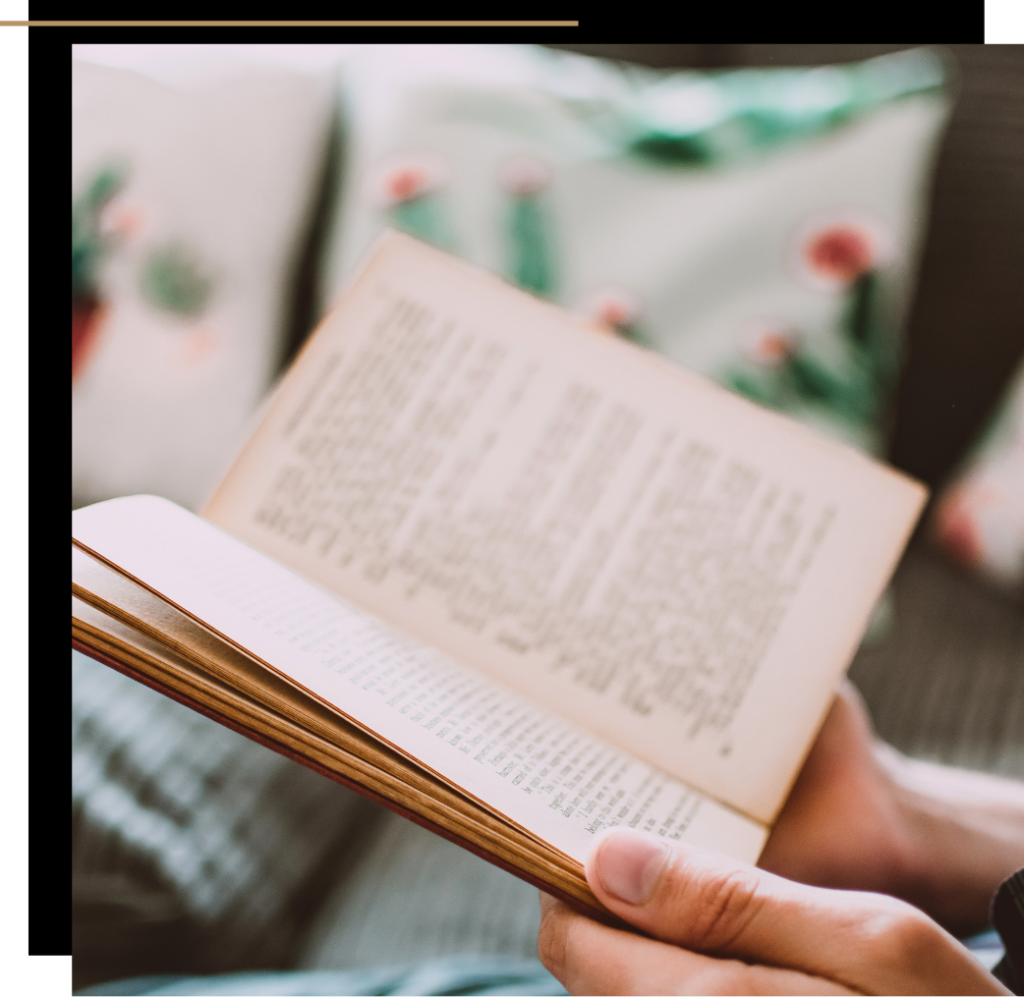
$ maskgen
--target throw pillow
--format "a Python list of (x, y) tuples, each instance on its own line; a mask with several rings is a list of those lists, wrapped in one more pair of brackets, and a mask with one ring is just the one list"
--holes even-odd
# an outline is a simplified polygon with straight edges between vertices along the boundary
[(873, 453), (885, 451), (887, 405), (902, 354), (900, 328), (911, 290), (934, 152), (948, 109), (943, 62), (929, 50), (907, 50), (857, 64), (805, 68), (691, 72), (654, 71), (541, 48), (488, 46), (368, 46), (347, 55), (341, 79), (346, 170), (325, 277), (330, 292), (339, 290), (382, 227), (397, 226), (502, 274), (530, 291), (586, 313), (603, 329), (615, 331), (713, 377), (761, 403), (782, 409)]
[[(194, 509), (202, 503), (242, 440), (253, 412), (277, 370), (294, 255), (306, 220), (328, 132), (332, 98), (329, 73), (317, 61), (309, 73), (236, 54), (211, 75), (211, 52), (197, 62), (196, 46), (79, 46), (72, 67), (73, 343), (72, 356), (72, 486), (75, 505), (138, 492), (154, 492)], [(111, 67), (111, 47), (119, 57), (137, 69)]]

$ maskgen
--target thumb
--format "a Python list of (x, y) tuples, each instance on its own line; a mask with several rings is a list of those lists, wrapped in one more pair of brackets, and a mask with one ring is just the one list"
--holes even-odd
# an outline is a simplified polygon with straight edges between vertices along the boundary
[(587, 879), (598, 898), (620, 917), (656, 938), (696, 952), (801, 971), (868, 993), (978, 993), (996, 983), (950, 935), (916, 909), (889, 896), (818, 888), (794, 883), (737, 860), (635, 831), (616, 828), (599, 838), (586, 863)]

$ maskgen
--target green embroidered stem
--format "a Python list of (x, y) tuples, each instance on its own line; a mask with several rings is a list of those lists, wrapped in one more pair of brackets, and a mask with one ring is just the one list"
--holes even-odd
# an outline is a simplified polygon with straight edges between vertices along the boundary
[(725, 376), (726, 384), (734, 390), (748, 398), (767, 407), (778, 409), (786, 408), (785, 401), (780, 392), (780, 379), (773, 371), (771, 376), (756, 378), (747, 373), (740, 371), (733, 371)]
[(538, 198), (533, 196), (518, 196), (513, 198), (510, 207), (508, 226), (508, 250), (510, 261), (509, 273), (512, 280), (521, 287), (541, 296), (550, 296), (554, 290), (553, 270), (545, 215)]
[(857, 277), (852, 286), (845, 318), (843, 325), (852, 343), (864, 348), (872, 347), (872, 308), (877, 280), (875, 271), (869, 270)]
[(850, 290), (848, 302), (841, 326), (874, 396), (874, 402), (876, 409), (893, 384), (898, 366), (898, 359), (895, 335), (887, 335), (887, 330), (878, 313), (878, 301), (880, 286), (878, 271), (870, 270), (858, 276)]
[(621, 326), (618, 331), (624, 338), (635, 344), (652, 349), (656, 348), (655, 343), (639, 325), (631, 323), (626, 325)]
[(452, 249), (453, 242), (442, 221), (436, 199), (429, 196), (422, 196), (397, 203), (390, 209), (391, 219), (395, 227), (415, 237), (444, 249)]
[(874, 417), (877, 401), (873, 380), (868, 371), (855, 371), (845, 378), (836, 375), (817, 360), (803, 353), (796, 353), (785, 369), (800, 398), (823, 403), (838, 415), (854, 422), (869, 420)]
[(758, 403), (777, 409), (790, 411), (807, 404), (822, 406), (839, 418), (854, 424), (862, 424), (874, 418), (878, 410), (879, 396), (875, 380), (870, 371), (858, 365), (846, 376), (837, 375), (818, 360), (805, 352), (799, 351), (786, 362), (773, 369), (760, 371), (733, 370), (727, 374), (725, 380), (735, 390)]

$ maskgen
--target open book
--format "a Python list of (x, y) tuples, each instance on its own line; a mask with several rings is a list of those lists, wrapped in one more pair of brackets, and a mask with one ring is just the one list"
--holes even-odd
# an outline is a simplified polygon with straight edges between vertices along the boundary
[(73, 639), (80, 649), (417, 820), (558, 896), (600, 911), (581, 866), (598, 830), (618, 823), (755, 862), (924, 502), (923, 487), (868, 458), (741, 398), (406, 236), (388, 233), (281, 382), (252, 435), (200, 518), (161, 499), (143, 495), (101, 503), (73, 513)]

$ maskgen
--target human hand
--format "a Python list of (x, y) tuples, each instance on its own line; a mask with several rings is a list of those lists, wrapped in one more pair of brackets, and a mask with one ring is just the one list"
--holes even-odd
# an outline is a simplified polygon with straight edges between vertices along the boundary
[(889, 747), (875, 741), (866, 709), (853, 685), (845, 680), (836, 697), (758, 861), (759, 866), (784, 877), (812, 885), (898, 894), (912, 860), (914, 843), (900, 804), (900, 795), (881, 753)]
[(542, 962), (572, 993), (599, 994), (856, 994), (1008, 994), (958, 942), (916, 908), (889, 896), (819, 888), (795, 883), (739, 861), (617, 827), (598, 840), (585, 868), (593, 892), (613, 912), (651, 937), (644, 937), (600, 924), (542, 894), (542, 924), (537, 944)]
[(847, 682), (840, 690), (773, 829), (757, 865), (780, 875), (812, 885), (889, 893), (917, 905), (946, 928), (961, 936), (987, 928), (990, 901), (1000, 882), (1024, 864), (1024, 786), (1019, 782), (910, 759), (874, 738), (866, 711), (855, 689)]

